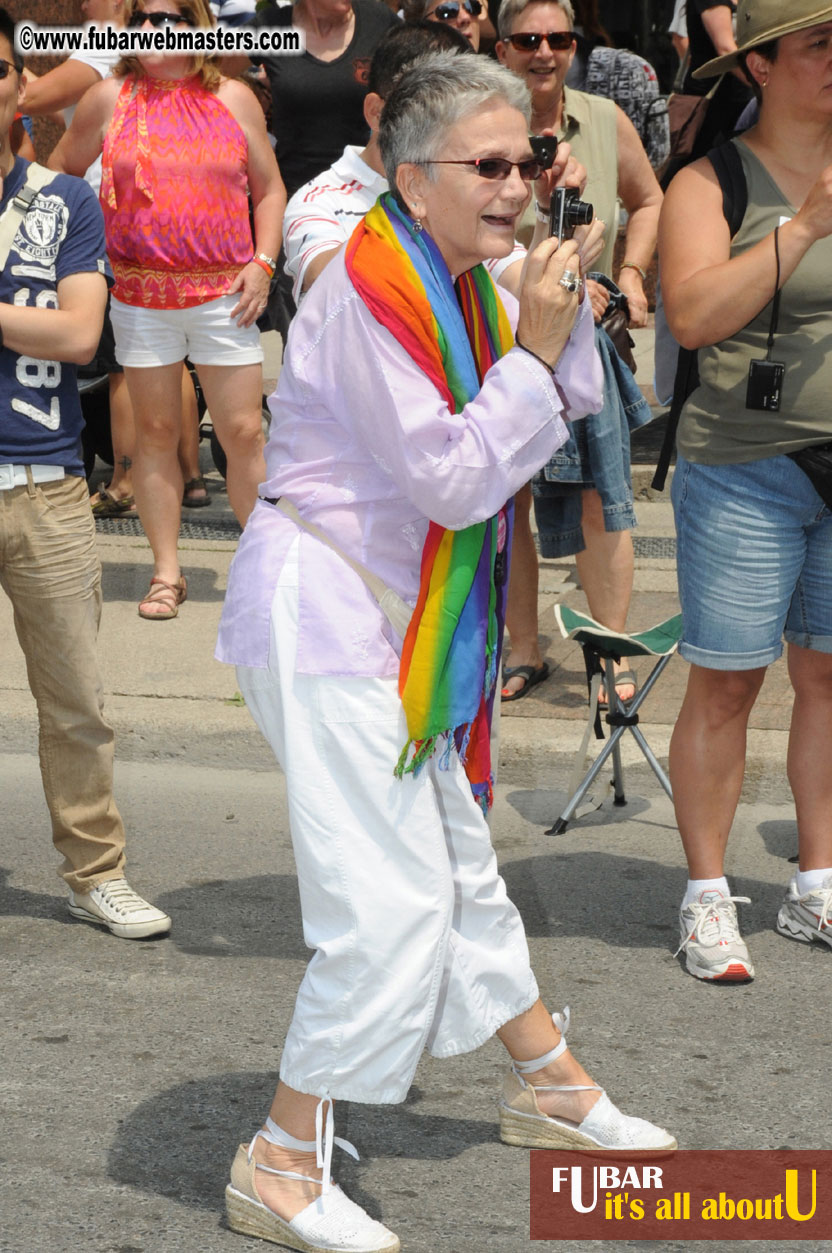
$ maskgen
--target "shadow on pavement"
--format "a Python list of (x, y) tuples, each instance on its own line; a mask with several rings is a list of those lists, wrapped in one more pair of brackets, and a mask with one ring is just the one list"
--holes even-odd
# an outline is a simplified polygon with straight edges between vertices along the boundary
[[(500, 865), (511, 898), (519, 910), (529, 936), (552, 938), (587, 936), (613, 947), (675, 949), (678, 943), (678, 904), (685, 888), (684, 870), (642, 857), (637, 858), (596, 851), (577, 852), (565, 849), (552, 839), (552, 853)], [(743, 908), (742, 927), (744, 937), (770, 930), (783, 899), (785, 883), (777, 885), (733, 874), (730, 883), (736, 894), (750, 896), (752, 904)]]
[[(247, 1073), (224, 1073), (171, 1087), (138, 1105), (120, 1124), (108, 1154), (107, 1175), (118, 1183), (153, 1194), (173, 1198), (191, 1207), (216, 1210), (220, 1215), (231, 1162), (240, 1142), (247, 1142), (261, 1123), (272, 1101), (277, 1073), (254, 1071)], [(357, 1144), (364, 1159), (383, 1158), (447, 1161), (480, 1144), (498, 1141), (497, 1120), (465, 1119), (437, 1116), (420, 1116), (409, 1108), (421, 1098), (417, 1088), (411, 1090), (407, 1104), (390, 1107), (338, 1104), (338, 1134)], [(354, 1199), (378, 1217), (378, 1206), (373, 1196), (363, 1194), (361, 1184), (362, 1167), (340, 1153), (336, 1155), (335, 1175)]]
[(264, 875), (242, 879), (194, 881), (188, 887), (161, 894), (155, 903), (176, 920), (170, 941), (184, 953), (215, 957), (262, 957), (309, 960), (310, 951), (303, 942), (297, 880), (294, 875)]

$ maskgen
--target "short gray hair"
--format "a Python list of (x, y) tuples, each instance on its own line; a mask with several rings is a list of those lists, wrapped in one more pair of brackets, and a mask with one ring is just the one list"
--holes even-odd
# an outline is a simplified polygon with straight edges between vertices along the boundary
[(386, 100), (379, 125), (378, 144), (390, 188), (401, 204), (396, 182), (396, 172), (402, 163), (429, 164), (441, 150), (449, 129), (491, 100), (501, 100), (521, 113), (528, 124), (530, 120), (530, 94), (522, 80), (500, 65), (484, 57), (459, 55), (453, 52), (437, 52), (418, 57), (405, 71)]
[(513, 32), (514, 21), (532, 4), (537, 3), (555, 3), (566, 14), (571, 30), (575, 26), (575, 15), (571, 0), (502, 0), (498, 15), (498, 28), (499, 38), (505, 42)]

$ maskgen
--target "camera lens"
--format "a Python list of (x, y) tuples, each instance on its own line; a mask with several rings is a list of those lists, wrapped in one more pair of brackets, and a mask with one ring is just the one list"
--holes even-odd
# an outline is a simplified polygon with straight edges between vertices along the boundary
[(590, 224), (594, 216), (594, 207), (592, 204), (575, 199), (568, 202), (565, 215), (571, 227)]

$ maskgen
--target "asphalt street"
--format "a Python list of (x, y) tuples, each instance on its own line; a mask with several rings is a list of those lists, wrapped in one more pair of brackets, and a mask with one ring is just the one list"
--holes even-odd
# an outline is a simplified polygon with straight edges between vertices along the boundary
[[(100, 646), (107, 710), (117, 732), (116, 794), (128, 828), (129, 881), (174, 919), (169, 939), (128, 942), (69, 918), (40, 787), (34, 711), (7, 601), (0, 598), (0, 790), (0, 968), (5, 1010), (0, 1018), (1, 1248), (5, 1253), (229, 1253), (266, 1248), (225, 1228), (221, 1202), (237, 1143), (250, 1137), (268, 1109), (296, 989), (306, 960), (280, 774), (237, 694), (234, 672), (212, 661), (213, 642), (234, 541), (227, 500), (203, 446), (213, 505), (186, 518), (181, 557), (191, 590), (177, 621), (148, 623), (135, 612), (150, 575), (150, 552), (143, 538), (111, 527), (99, 534), (105, 603)], [(553, 676), (502, 716), (500, 772), (492, 826), (502, 872), (526, 923), (540, 988), (550, 1008), (572, 1007), (574, 1051), (621, 1107), (667, 1126), (685, 1148), (831, 1148), (828, 1003), (832, 954), (826, 946), (789, 943), (772, 929), (796, 847), (794, 812), (783, 769), (791, 697), (782, 662), (772, 668), (751, 725), (748, 781), (729, 848), (731, 886), (753, 900), (740, 915), (758, 975), (753, 985), (706, 986), (687, 975), (674, 953), (685, 872), (671, 804), (635, 749), (625, 751), (628, 806), (612, 808), (605, 780), (596, 790), (597, 809), (554, 838), (544, 833), (560, 810), (585, 716), (582, 662), (576, 647), (555, 637), (553, 603), (585, 604), (569, 561), (542, 565), (540, 609)], [(528, 1235), (528, 1153), (499, 1143), (496, 1112), (506, 1057), (494, 1039), (477, 1053), (448, 1061), (425, 1058), (403, 1107), (338, 1106), (337, 1130), (358, 1146), (361, 1163), (336, 1153), (338, 1177), (352, 1195), (397, 1232), (407, 1253), (519, 1253), (532, 1247)], [(632, 628), (644, 627), (676, 611), (672, 523), (666, 498), (641, 499)], [(682, 695), (686, 666), (676, 658), (644, 707), (643, 730), (662, 759)], [(682, 1244), (608, 1241), (607, 1247), (674, 1250)], [(581, 1251), (591, 1244), (552, 1241), (536, 1247)]]

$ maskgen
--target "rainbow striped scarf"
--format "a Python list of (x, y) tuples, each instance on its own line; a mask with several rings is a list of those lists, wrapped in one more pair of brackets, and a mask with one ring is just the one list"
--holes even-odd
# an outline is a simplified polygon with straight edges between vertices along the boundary
[[(501, 651), (511, 532), (511, 508), (499, 515), (460, 531), (449, 531), (431, 521), (422, 554), (419, 596), (404, 643), (399, 674), (399, 691), (405, 712), (409, 739), (396, 766), (396, 776), (417, 771), (446, 737), (445, 765), (455, 745), (475, 795), (484, 810), (492, 803), (490, 729)], [(455, 287), (441, 253), (426, 232), (414, 232), (412, 221), (400, 210), (389, 192), (381, 196), (348, 241), (345, 260), (352, 283), (377, 321), (388, 329), (446, 399), (451, 412), (458, 412), (479, 392), (485, 372), (514, 344), (511, 329), (488, 272), (480, 265), (460, 277)]]

